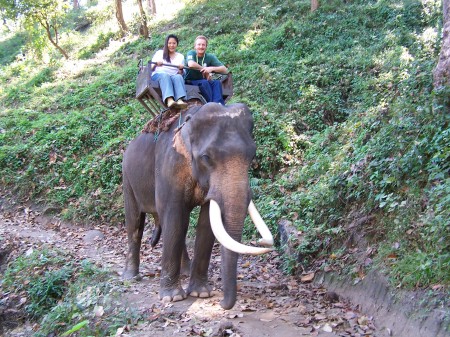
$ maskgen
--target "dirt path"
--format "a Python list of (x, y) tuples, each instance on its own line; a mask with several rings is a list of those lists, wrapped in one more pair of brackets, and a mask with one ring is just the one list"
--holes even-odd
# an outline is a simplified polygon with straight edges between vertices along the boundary
[[(215, 295), (208, 299), (189, 298), (184, 301), (172, 303), (162, 303), (158, 298), (161, 243), (151, 251), (147, 242), (144, 246), (141, 265), (142, 281), (124, 285), (122, 302), (126, 305), (133, 307), (148, 318), (144, 323), (117, 331), (116, 336), (279, 336), (287, 337), (304, 336), (386, 336), (375, 329), (375, 320), (358, 311), (356, 306), (321, 287), (308, 283), (302, 283), (299, 277), (283, 275), (280, 269), (281, 260), (277, 253), (273, 252), (263, 257), (254, 257), (242, 256), (239, 261), (237, 302), (232, 310), (223, 310), (219, 303), (222, 297), (220, 286), (220, 261), (219, 248), (217, 244), (214, 248), (210, 269), (210, 280), (215, 288)], [(66, 224), (55, 218), (44, 217), (39, 212), (23, 207), (18, 209), (0, 210), (0, 245), (1, 238), (20, 242), (21, 252), (44, 245), (70, 251), (80, 257), (95, 261), (98, 265), (108, 268), (115, 277), (119, 278), (123, 267), (126, 244), (126, 237), (124, 228), (112, 228), (105, 225), (91, 228), (81, 228)], [(29, 327), (25, 326), (6, 333), (5, 337), (30, 336)], [(143, 237), (149, 240), (151, 232), (149, 227)]]

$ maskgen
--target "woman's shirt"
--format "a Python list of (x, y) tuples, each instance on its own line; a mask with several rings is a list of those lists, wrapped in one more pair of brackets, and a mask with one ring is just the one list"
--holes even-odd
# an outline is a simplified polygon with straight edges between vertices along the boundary
[[(174, 75), (178, 74), (179, 69), (174, 67), (164, 66), (156, 66), (153, 71), (155, 73), (166, 73), (170, 75)], [(184, 55), (180, 53), (176, 52), (174, 57), (170, 58), (171, 62), (169, 62), (173, 65), (179, 66), (180, 65), (184, 65)], [(152, 59), (152, 62), (159, 62), (168, 63), (167, 61), (163, 59), (163, 50), (158, 50), (154, 55)]]

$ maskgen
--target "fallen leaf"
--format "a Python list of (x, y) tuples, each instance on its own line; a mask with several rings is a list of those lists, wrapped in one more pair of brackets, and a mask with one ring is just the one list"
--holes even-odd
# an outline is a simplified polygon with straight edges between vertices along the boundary
[(325, 324), (323, 328), (322, 327), (323, 331), (327, 332), (331, 332), (333, 331), (332, 327), (328, 324)]
[(104, 309), (103, 306), (95, 306), (94, 311), (94, 315), (97, 317), (102, 317), (104, 313)]
[(327, 318), (327, 316), (323, 314), (316, 314), (314, 317), (314, 319), (318, 321), (323, 320)]
[(251, 265), (249, 261), (246, 261), (245, 263), (241, 265), (243, 268), (247, 268)]
[(368, 318), (365, 316), (361, 316), (357, 321), (359, 325), (367, 325), (368, 323)]
[(305, 282), (311, 282), (314, 278), (315, 277), (315, 273), (314, 272), (301, 276), (301, 282), (307, 283)]

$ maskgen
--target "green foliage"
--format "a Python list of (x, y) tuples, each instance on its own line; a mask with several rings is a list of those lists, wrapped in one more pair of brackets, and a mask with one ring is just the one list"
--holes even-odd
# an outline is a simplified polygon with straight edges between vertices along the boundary
[[(39, 252), (34, 252), (28, 256), (18, 258), (11, 267), (10, 265), (5, 273), (4, 280), (4, 286), (27, 292), (29, 303), (26, 310), (35, 318), (40, 318), (54, 306), (61, 299), (67, 288), (69, 279), (72, 277), (73, 267), (69, 262), (67, 255), (61, 252), (51, 251), (43, 251), (42, 254)], [(33, 269), (32, 275), (28, 272)]]
[[(41, 53), (43, 46), (44, 37), (56, 45), (58, 45), (60, 29), (64, 20), (69, 7), (69, 1), (28, 0), (22, 0), (17, 2), (13, 2), (6, 0), (0, 0), (0, 5), (3, 9), (2, 13), (5, 18), (12, 20), (23, 20), (23, 27), (29, 32), (29, 36), (33, 37), (32, 42), (34, 49)], [(58, 47), (62, 54), (67, 58), (65, 51)]]
[(87, 59), (93, 56), (97, 52), (107, 47), (108, 47), (109, 43), (110, 43), (110, 39), (116, 37), (116, 33), (112, 32), (104, 33), (103, 32), (98, 35), (96, 43), (92, 45), (87, 48), (80, 51), (79, 56), (80, 59)]
[(18, 34), (11, 35), (5, 38), (0, 41), (0, 66), (5, 66), (12, 63), (16, 60), (18, 56), (21, 57), (23, 56), (24, 48), (26, 40), (25, 39), (25, 34), (20, 33)]
[[(69, 335), (77, 331), (77, 336), (108, 336), (115, 333), (118, 327), (134, 322), (139, 318), (135, 313), (126, 310), (121, 306), (117, 307), (114, 301), (118, 295), (114, 290), (115, 286), (108, 273), (100, 269), (87, 260), (79, 262), (67, 252), (50, 250), (44, 248), (26, 254), (18, 258), (7, 266), (1, 286), (2, 290), (26, 296), (28, 302), (26, 309), (32, 319), (39, 322), (39, 328), (35, 333), (36, 337), (52, 335)], [(93, 318), (91, 313), (101, 306), (105, 314)]]

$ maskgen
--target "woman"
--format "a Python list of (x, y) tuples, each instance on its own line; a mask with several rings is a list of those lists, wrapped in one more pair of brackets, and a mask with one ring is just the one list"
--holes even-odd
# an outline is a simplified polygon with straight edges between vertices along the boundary
[[(166, 38), (163, 50), (158, 50), (152, 58), (152, 71), (151, 79), (158, 82), (162, 92), (163, 100), (168, 108), (175, 108), (182, 109), (187, 108), (187, 103), (182, 100), (186, 98), (186, 91), (184, 83), (184, 79), (182, 75), (184, 66), (184, 55), (175, 51), (178, 45), (178, 37), (170, 33)], [(174, 66), (166, 66), (162, 64), (170, 64)]]

